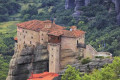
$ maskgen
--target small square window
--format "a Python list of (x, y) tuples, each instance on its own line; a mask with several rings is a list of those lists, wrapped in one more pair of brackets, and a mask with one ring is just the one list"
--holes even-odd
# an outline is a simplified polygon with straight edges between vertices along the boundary
[(25, 36), (24, 37), (25, 39)]
[(53, 58), (53, 55), (52, 56)]
[(31, 44), (32, 44), (31, 40), (30, 43)]

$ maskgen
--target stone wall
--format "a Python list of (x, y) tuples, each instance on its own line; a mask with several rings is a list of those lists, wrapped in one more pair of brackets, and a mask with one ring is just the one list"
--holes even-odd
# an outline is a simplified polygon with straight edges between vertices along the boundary
[(75, 38), (65, 37), (61, 37), (61, 49), (72, 49), (70, 50), (76, 51), (77, 49), (77, 39)]
[(43, 31), (40, 31), (39, 33), (40, 39), (39, 39), (41, 44), (47, 43), (48, 41), (48, 33)]
[(112, 54), (108, 52), (98, 52), (89, 44), (90, 45), (86, 45), (86, 48), (84, 54), (84, 58), (88, 58), (89, 57), (91, 59), (93, 59), (97, 56), (102, 56), (106, 58), (107, 57), (108, 57), (112, 58)]
[(84, 54), (84, 58), (88, 58), (89, 57), (91, 59), (95, 58), (94, 57), (97, 53), (97, 51), (90, 45), (86, 45), (85, 53)]

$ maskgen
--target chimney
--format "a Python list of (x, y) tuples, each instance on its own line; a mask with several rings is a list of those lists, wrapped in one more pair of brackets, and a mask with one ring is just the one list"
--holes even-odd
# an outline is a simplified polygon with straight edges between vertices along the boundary
[(71, 27), (70, 31), (74, 31), (78, 29), (77, 28), (76, 26), (71, 26)]
[(47, 28), (51, 28), (52, 24), (53, 23), (49, 20), (45, 20), (47, 21), (44, 21), (46, 29)]

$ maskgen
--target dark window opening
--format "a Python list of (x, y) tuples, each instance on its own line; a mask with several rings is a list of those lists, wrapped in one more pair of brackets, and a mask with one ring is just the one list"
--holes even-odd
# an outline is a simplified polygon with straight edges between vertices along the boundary
[(27, 34), (27, 31), (26, 32)]
[(25, 39), (25, 36), (24, 37)]
[(43, 40), (42, 38), (41, 40)]
[(52, 56), (53, 58), (53, 55)]
[(31, 44), (32, 44), (31, 40), (30, 43)]
[(58, 41), (60, 39), (58, 36)]
[(53, 61), (50, 62), (53, 63)]
[(78, 41), (77, 39), (77, 46), (79, 42)]
[(24, 43), (25, 45), (25, 40)]
[(24, 33), (24, 30), (23, 31)]
[(43, 37), (43, 34), (42, 35)]
[(53, 48), (52, 49), (53, 51)]
[(33, 39), (33, 37), (30, 38)]

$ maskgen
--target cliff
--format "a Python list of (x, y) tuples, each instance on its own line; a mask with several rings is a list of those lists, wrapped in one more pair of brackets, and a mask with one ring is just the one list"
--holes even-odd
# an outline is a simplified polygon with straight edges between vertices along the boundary
[[(17, 44), (15, 44), (15, 53), (12, 58), (10, 62), (9, 71), (8, 76), (6, 80), (26, 80), (30, 75), (33, 69), (34, 73), (40, 73), (46, 71), (48, 71), (49, 66), (48, 63), (49, 65), (48, 60), (48, 55), (47, 46), (39, 45), (38, 44), (35, 48), (32, 46), (24, 46), (23, 51), (22, 49), (21, 53), (18, 53), (17, 50)], [(33, 64), (30, 63), (33, 62)]]
[[(65, 9), (73, 8), (75, 12), (73, 13), (73, 17), (77, 17), (81, 15), (82, 13), (79, 9), (83, 6), (88, 6), (89, 3), (91, 3), (91, 0), (66, 0), (65, 3)], [(119, 25), (120, 25), (120, 0), (111, 0), (115, 5), (115, 9), (117, 13), (117, 17), (116, 18)], [(105, 0), (105, 1), (106, 1), (107, 0)]]

